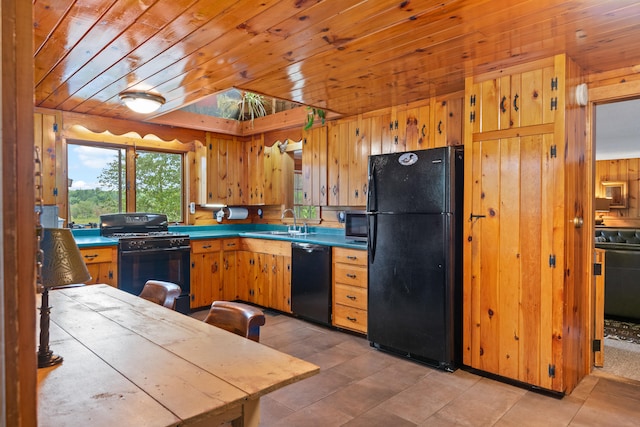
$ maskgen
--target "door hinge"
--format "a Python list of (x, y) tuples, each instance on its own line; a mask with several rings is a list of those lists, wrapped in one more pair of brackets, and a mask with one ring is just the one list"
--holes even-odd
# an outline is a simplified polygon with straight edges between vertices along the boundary
[(58, 196), (58, 191), (57, 187), (53, 189), (53, 196)]
[(474, 123), (475, 121), (475, 111), (472, 111), (470, 114), (470, 123)]
[(554, 378), (555, 378), (555, 365), (549, 364), (548, 369), (548, 371), (549, 377)]
[(559, 78), (555, 77), (551, 79), (551, 90), (558, 90), (558, 79)]
[(552, 254), (549, 257), (549, 265), (551, 268), (555, 268), (556, 266), (556, 256)]
[(550, 148), (550, 157), (553, 158), (557, 157), (557, 147), (556, 145), (552, 145)]
[(470, 106), (475, 106), (476, 104), (476, 95), (471, 95), (470, 98)]
[(355, 135), (355, 136), (359, 136), (360, 134), (359, 128), (356, 128)]
[(594, 275), (594, 276), (598, 276), (602, 275), (602, 264), (600, 263), (594, 263), (593, 267)]
[(210, 142), (209, 147), (210, 152), (212, 149), (212, 145)]
[(59, 124), (55, 123), (53, 125), (53, 132), (57, 133), (58, 131), (58, 125)]
[(551, 102), (550, 109), (551, 111), (556, 110), (557, 110), (558, 104), (558, 99), (559, 98), (555, 97), (553, 98), (552, 98), (550, 102)]
[(598, 352), (602, 350), (601, 341), (602, 340), (593, 340), (592, 343), (592, 351), (594, 352)]

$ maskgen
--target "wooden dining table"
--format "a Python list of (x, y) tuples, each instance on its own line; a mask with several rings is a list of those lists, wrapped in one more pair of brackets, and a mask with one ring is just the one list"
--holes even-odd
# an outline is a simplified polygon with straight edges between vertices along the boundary
[(318, 373), (317, 366), (237, 335), (106, 285), (92, 285), (53, 290), (48, 293), (51, 309), (50, 336), (50, 350), (64, 358), (62, 364), (38, 370), (38, 426), (213, 426), (230, 421), (235, 426), (256, 426), (259, 421), (259, 398), (265, 394)]

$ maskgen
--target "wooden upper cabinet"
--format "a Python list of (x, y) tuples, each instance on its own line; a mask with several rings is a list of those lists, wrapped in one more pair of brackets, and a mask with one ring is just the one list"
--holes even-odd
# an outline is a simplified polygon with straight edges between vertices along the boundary
[[(457, 96), (453, 96), (442, 98), (435, 98), (433, 102), (433, 126), (432, 133), (433, 147), (437, 147), (461, 145), (463, 140), (462, 137), (463, 127), (462, 122), (463, 100), (463, 94)], [(431, 147), (422, 147), (426, 149)]]
[(474, 132), (487, 132), (534, 125), (549, 124), (554, 122), (560, 94), (558, 78), (554, 65), (553, 58), (537, 61), (532, 69), (528, 69), (506, 76), (489, 76), (487, 80), (476, 79), (473, 84), (467, 100), (470, 108), (470, 115), (467, 119), (473, 124)]
[(254, 205), (264, 205), (264, 199), (264, 134), (251, 136), (253, 137), (245, 143), (246, 160), (247, 162), (245, 171), (247, 179), (247, 194), (242, 198), (243, 204)]
[(405, 117), (406, 137), (405, 147), (407, 151), (412, 151), (430, 148), (434, 146), (431, 142), (431, 116), (430, 118), (431, 109), (430, 105), (422, 105), (424, 106), (415, 107), (407, 109)]
[(214, 204), (226, 204), (233, 200), (236, 195), (237, 165), (237, 142), (230, 138), (221, 137), (211, 135), (207, 145), (207, 203)]
[(321, 126), (312, 128), (304, 132), (302, 143), (302, 169), (303, 191), (303, 204), (314, 206), (326, 206), (328, 198), (327, 169), (327, 136), (328, 130), (327, 126)]
[(331, 122), (329, 128), (327, 177), (329, 191), (328, 198), (328, 204), (332, 206), (364, 206), (366, 202), (368, 157), (371, 151), (371, 131), (372, 119), (359, 117)]
[(358, 117), (358, 120), (349, 122), (349, 137), (348, 141), (349, 147), (349, 179), (348, 206), (362, 206), (366, 204), (367, 180), (367, 173), (368, 157), (370, 153), (370, 136), (371, 120)]
[(349, 202), (349, 169), (350, 165), (349, 156), (350, 149), (349, 145), (350, 123), (356, 119), (350, 120), (340, 120), (334, 121), (329, 123), (328, 148), (327, 180), (328, 190), (328, 205), (333, 206), (348, 206)]
[(39, 165), (36, 170), (41, 173), (41, 187), (36, 189), (36, 200), (41, 196), (43, 205), (57, 205), (59, 209), (59, 216), (67, 219), (67, 195), (68, 187), (66, 178), (66, 174), (56, 172), (66, 168), (66, 156), (60, 136), (61, 122), (60, 114), (34, 113), (34, 143), (38, 150), (34, 155), (39, 157)]
[(264, 191), (264, 204), (269, 205), (279, 205), (292, 206), (293, 202), (293, 189), (294, 159), (289, 153), (281, 152), (277, 144), (270, 147), (264, 147), (264, 181), (263, 185)]

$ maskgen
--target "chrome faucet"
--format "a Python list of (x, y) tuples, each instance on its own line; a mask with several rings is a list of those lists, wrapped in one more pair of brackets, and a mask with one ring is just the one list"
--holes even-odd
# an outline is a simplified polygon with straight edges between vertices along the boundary
[(297, 219), (294, 210), (290, 208), (283, 210), (281, 217), (281, 219), (284, 219), (287, 212), (291, 212), (293, 218), (294, 226), (293, 230), (296, 231), (297, 231)]

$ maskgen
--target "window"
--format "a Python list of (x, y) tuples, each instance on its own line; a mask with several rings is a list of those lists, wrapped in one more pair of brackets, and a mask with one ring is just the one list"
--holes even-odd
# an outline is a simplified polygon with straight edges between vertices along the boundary
[(136, 157), (136, 211), (141, 212), (157, 212), (166, 214), (169, 221), (182, 221), (182, 186), (182, 155), (178, 154), (146, 151), (147, 152), (138, 151)]
[(67, 222), (77, 224), (98, 224), (100, 214), (122, 212), (126, 210), (125, 189), (125, 162), (126, 154), (124, 149), (107, 148), (85, 145), (67, 144), (69, 189), (68, 194), (69, 212), (70, 218)]
[(319, 219), (319, 207), (315, 206), (310, 206), (304, 205), (303, 180), (301, 166), (301, 160), (302, 154), (301, 150), (297, 150), (294, 154), (294, 199), (293, 197), (294, 203), (293, 209), (297, 218), (308, 219)]
[[(135, 206), (135, 211), (144, 212), (165, 213), (171, 222), (182, 222), (183, 190), (183, 154), (154, 151), (137, 151), (129, 158), (135, 158), (135, 165), (126, 165), (127, 150), (134, 150), (133, 147), (123, 148), (69, 143), (67, 151), (68, 158), (69, 198), (69, 222), (78, 225), (97, 224), (101, 214), (123, 212), (127, 212), (127, 206)], [(135, 178), (130, 180), (135, 185), (130, 194), (136, 201), (127, 200), (127, 183), (126, 170), (135, 170)]]

